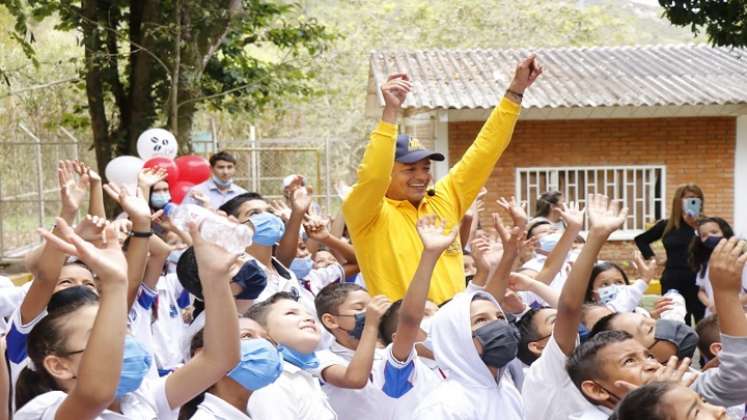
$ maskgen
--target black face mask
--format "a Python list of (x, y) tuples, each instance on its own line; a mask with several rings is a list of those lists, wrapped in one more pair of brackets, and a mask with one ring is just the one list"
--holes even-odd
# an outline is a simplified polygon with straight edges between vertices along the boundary
[(474, 276), (475, 275), (471, 274), (465, 276), (465, 281), (467, 285), (473, 280)]
[(476, 337), (482, 346), (483, 350), (481, 358), (486, 365), (497, 369), (501, 369), (517, 356), (520, 337), (518, 330), (507, 321), (498, 319), (482, 326), (473, 332), (473, 337)]

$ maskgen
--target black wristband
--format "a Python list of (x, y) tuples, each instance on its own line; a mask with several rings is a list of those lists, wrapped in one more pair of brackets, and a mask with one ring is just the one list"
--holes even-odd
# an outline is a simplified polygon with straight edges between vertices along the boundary
[(153, 234), (153, 232), (152, 231), (144, 232), (131, 231), (129, 234), (130, 237), (141, 238), (150, 238)]
[(510, 90), (512, 89), (507, 89), (506, 93), (514, 95), (520, 98), (523, 98), (523, 94)]

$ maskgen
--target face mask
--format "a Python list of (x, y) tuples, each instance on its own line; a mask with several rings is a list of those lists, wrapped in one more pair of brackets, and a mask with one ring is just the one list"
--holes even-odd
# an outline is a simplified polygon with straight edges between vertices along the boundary
[(120, 399), (127, 394), (136, 391), (140, 386), (144, 378), (148, 372), (152, 363), (151, 356), (140, 343), (139, 343), (130, 335), (126, 335), (124, 345), (124, 354), (119, 382), (116, 392), (116, 399)]
[(597, 293), (599, 297), (599, 300), (601, 304), (605, 305), (614, 300), (620, 291), (622, 286), (620, 285), (615, 284), (597, 289)]
[(164, 192), (160, 193), (152, 193), (150, 199), (151, 205), (156, 208), (160, 209), (165, 207), (170, 201), (171, 197), (169, 192)]
[(279, 345), (278, 350), (283, 357), (284, 360), (304, 370), (314, 369), (319, 366), (319, 362), (314, 352), (308, 353), (306, 354), (298, 352), (285, 346)]
[(588, 340), (590, 332), (586, 327), (584, 324), (579, 324), (578, 328), (578, 332), (579, 338), (580, 343), (583, 343)]
[(540, 249), (546, 253), (550, 253), (555, 247), (559, 241), (561, 234), (559, 233), (554, 233), (552, 234), (545, 235), (539, 238), (539, 243)]
[(241, 359), (237, 366), (228, 373), (228, 377), (240, 384), (247, 390), (254, 391), (264, 387), (274, 382), (282, 374), (282, 360), (276, 348), (267, 340), (259, 338), (241, 339)]
[(343, 329), (345, 331), (353, 338), (359, 340), (361, 338), (365, 324), (365, 312), (361, 312), (354, 315), (355, 321), (355, 325), (353, 329), (348, 331)]
[(167, 258), (167, 262), (175, 265), (178, 263), (179, 259), (184, 252), (186, 250), (184, 249), (180, 250), (175, 250), (170, 252)]
[(469, 285), (469, 283), (473, 280), (474, 276), (475, 275), (466, 275), (465, 278), (466, 284)]
[(232, 283), (237, 283), (243, 290), (234, 297), (238, 299), (249, 300), (256, 299), (261, 293), (267, 285), (267, 273), (261, 268), (259, 266), (255, 260), (249, 260), (243, 264), (239, 271), (232, 279)]
[(222, 188), (227, 188), (231, 186), (232, 184), (232, 180), (224, 181), (217, 177), (218, 176), (213, 176), (212, 179), (214, 183), (218, 186)]
[(431, 331), (432, 320), (431, 316), (426, 318), (423, 318), (420, 325), (420, 329), (424, 331), (427, 335), (425, 339), (422, 343), (424, 347), (433, 352), (433, 343)]
[(677, 357), (681, 359), (687, 357), (692, 358), (698, 342), (698, 335), (692, 328), (680, 321), (667, 319), (660, 319), (656, 321), (654, 337), (656, 341), (669, 341), (677, 347)]
[(473, 334), (478, 340), (482, 346), (483, 350), (481, 358), (486, 365), (497, 369), (501, 369), (517, 356), (520, 336), (516, 328), (504, 320), (495, 320), (478, 328)]
[(255, 232), (252, 240), (259, 245), (264, 246), (273, 246), (282, 238), (285, 232), (285, 226), (282, 219), (269, 212), (263, 212), (249, 217), (254, 226)]
[(705, 247), (711, 250), (713, 250), (723, 238), (724, 237), (718, 236), (709, 235), (706, 239), (702, 241)]
[(306, 278), (311, 271), (313, 266), (313, 262), (309, 256), (304, 258), (295, 258), (292, 262), (289, 268), (296, 276), (297, 279), (302, 280)]
[(701, 214), (702, 206), (702, 200), (699, 198), (683, 198), (682, 201), (683, 205), (682, 209), (685, 214), (691, 217), (696, 217)]

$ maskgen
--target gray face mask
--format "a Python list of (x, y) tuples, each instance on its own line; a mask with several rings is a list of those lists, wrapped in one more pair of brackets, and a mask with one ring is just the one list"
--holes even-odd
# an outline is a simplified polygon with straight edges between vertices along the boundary
[(699, 338), (696, 332), (690, 327), (682, 322), (676, 320), (662, 319), (658, 319), (656, 323), (654, 336), (656, 341), (666, 341), (674, 344), (677, 348), (677, 357), (680, 359), (687, 357), (691, 359), (694, 354)]
[(484, 325), (473, 332), (473, 337), (477, 338), (482, 346), (483, 350), (481, 358), (486, 365), (497, 369), (501, 369), (517, 356), (520, 336), (516, 327), (504, 320), (495, 320)]

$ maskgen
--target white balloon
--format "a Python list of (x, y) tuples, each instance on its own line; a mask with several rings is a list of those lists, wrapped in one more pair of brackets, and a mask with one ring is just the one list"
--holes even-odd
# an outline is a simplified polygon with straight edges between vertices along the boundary
[(105, 175), (109, 182), (119, 185), (132, 185), (137, 184), (138, 173), (141, 171), (145, 162), (141, 159), (133, 156), (120, 156), (110, 161), (105, 168)]
[(139, 137), (137, 143), (137, 147), (138, 155), (145, 161), (157, 156), (162, 156), (170, 158), (176, 157), (178, 147), (176, 137), (170, 132), (160, 128), (152, 128), (143, 132)]

